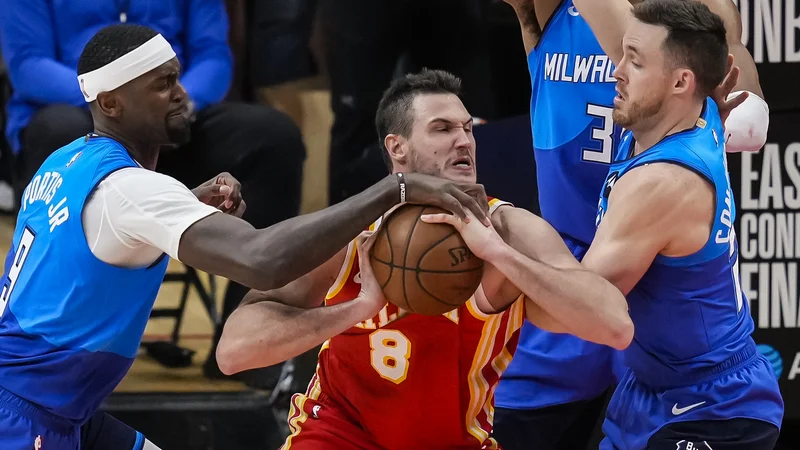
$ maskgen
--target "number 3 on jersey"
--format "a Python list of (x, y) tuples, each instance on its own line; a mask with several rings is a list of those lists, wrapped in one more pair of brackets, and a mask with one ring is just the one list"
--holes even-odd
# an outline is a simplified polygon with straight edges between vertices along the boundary
[(30, 252), (30, 249), (35, 238), (35, 234), (27, 227), (24, 230), (18, 246), (18, 248), (8, 272), (7, 278), (4, 282), (0, 296), (0, 315), (1, 317), (8, 303), (10, 297), (15, 287), (17, 280)]
[(612, 116), (612, 108), (591, 104), (587, 104), (587, 115), (591, 117), (596, 117), (602, 119), (602, 125), (600, 128), (592, 127), (592, 139), (600, 142), (601, 146), (601, 151), (587, 149), (583, 149), (582, 154), (582, 160), (607, 164), (611, 164), (614, 141), (613, 137), (614, 127)]
[(370, 356), (372, 366), (382, 378), (389, 380), (396, 384), (400, 384), (407, 378), (409, 359), (411, 355), (411, 343), (407, 337), (401, 332), (397, 330), (381, 329), (370, 334), (369, 338), (371, 351)]

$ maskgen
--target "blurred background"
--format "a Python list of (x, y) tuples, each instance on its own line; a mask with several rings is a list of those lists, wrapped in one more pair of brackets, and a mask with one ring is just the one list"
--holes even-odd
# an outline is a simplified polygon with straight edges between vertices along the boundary
[[(538, 212), (537, 193), (529, 117), (530, 82), (516, 15), (498, 0), (6, 0), (0, 4), (0, 121), (6, 133), (0, 141), (0, 248), (6, 253), (11, 241), (19, 196), (41, 162), (51, 152), (91, 130), (91, 120), (75, 80), (75, 63), (89, 37), (100, 27), (117, 22), (143, 23), (163, 33), (176, 49), (184, 67), (183, 81), (198, 110), (195, 127), (211, 148), (216, 165), (188, 171), (201, 163), (190, 154), (172, 158), (158, 167), (191, 187), (225, 169), (242, 181), (248, 209), (245, 219), (258, 227), (326, 207), (357, 193), (386, 175), (374, 126), (376, 104), (393, 77), (425, 67), (448, 70), (463, 78), (467, 110), (486, 123), (474, 128), (478, 143), (479, 177), (489, 194)], [(226, 377), (219, 370), (213, 355), (222, 325), (247, 290), (173, 261), (161, 290), (134, 367), (102, 408), (135, 428), (165, 450), (278, 448), (288, 433), (286, 421), (290, 394), (304, 390), (316, 366), (315, 350), (281, 365)], [(778, 373), (786, 403), (786, 418), (779, 448), (799, 449), (800, 391), (800, 317), (797, 262), (800, 252), (800, 38), (800, 0), (739, 0), (744, 30), (742, 39), (755, 58), (771, 113), (769, 141), (760, 154), (728, 155), (736, 202), (742, 284), (756, 320), (756, 339)], [(246, 164), (251, 154), (260, 154), (263, 165)]]

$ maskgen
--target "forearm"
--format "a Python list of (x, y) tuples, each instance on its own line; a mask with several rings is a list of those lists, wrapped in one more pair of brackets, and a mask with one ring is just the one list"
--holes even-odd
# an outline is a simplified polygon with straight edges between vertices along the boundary
[(627, 312), (627, 302), (623, 295), (608, 282), (601, 277), (587, 270), (575, 269), (560, 269), (531, 259), (506, 245), (499, 246), (486, 260), (503, 273), (507, 279), (557, 321), (568, 327), (569, 332), (583, 339), (621, 349), (627, 348), (632, 338), (632, 324)]
[[(58, 104), (62, 103), (80, 107), (86, 105), (77, 80), (77, 73), (66, 66), (52, 59), (37, 57), (23, 62), (10, 73), (14, 87), (26, 100), (44, 105)], [(43, 77), (47, 79), (46, 83), (37, 82)]]
[(570, 333), (570, 329), (557, 320), (545, 311), (537, 304), (532, 300), (526, 296), (524, 299), (525, 305), (526, 319), (538, 328), (553, 333)]
[(41, 0), (5, 0), (0, 11), (0, 31), (3, 57), (6, 61), (11, 81), (16, 93), (29, 102), (44, 105), (62, 103), (80, 106), (84, 104), (83, 97), (78, 84), (76, 71), (57, 60), (56, 45), (53, 28), (53, 20), (49, 2)]
[[(186, 90), (189, 97), (195, 103), (195, 107), (198, 111), (211, 104), (218, 103), (224, 99), (229, 89), (232, 79), (232, 68), (230, 60), (223, 55), (216, 58), (204, 60), (193, 66), (183, 75), (181, 82)], [(219, 50), (220, 52), (227, 51), (227, 48)]]
[(305, 309), (294, 307), (271, 301), (264, 301), (243, 306), (236, 310), (227, 321), (217, 351), (217, 360), (221, 371), (227, 375), (250, 369), (270, 366), (288, 360), (317, 346), (329, 339), (343, 332), (364, 319), (363, 307), (356, 300), (328, 307)]
[(261, 231), (256, 241), (252, 243), (255, 250), (261, 253), (261, 259), (272, 275), (271, 286), (256, 286), (263, 291), (280, 287), (312, 270), (332, 257), (383, 214), (400, 201), (397, 179), (392, 174), (368, 189), (344, 201), (325, 209), (312, 213), (292, 218)]
[(729, 43), (729, 51), (734, 57), (734, 63), (740, 70), (738, 81), (734, 91), (748, 91), (753, 93), (764, 99), (756, 65), (752, 57), (746, 47), (740, 43)]
[(573, 0), (574, 5), (591, 28), (603, 50), (611, 59), (615, 66), (619, 64), (623, 55), (622, 39), (627, 29), (631, 14), (632, 7), (628, 0)]
[(728, 98), (739, 95), (743, 91), (750, 91), (749, 97), (744, 102), (731, 110), (725, 122), (726, 144), (726, 151), (735, 153), (740, 152), (752, 152), (759, 151), (766, 143), (769, 126), (769, 108), (764, 100), (756, 67), (751, 56), (745, 47), (739, 43), (738, 45), (732, 44), (729, 51), (734, 55), (734, 62), (740, 69), (739, 79), (734, 91)]

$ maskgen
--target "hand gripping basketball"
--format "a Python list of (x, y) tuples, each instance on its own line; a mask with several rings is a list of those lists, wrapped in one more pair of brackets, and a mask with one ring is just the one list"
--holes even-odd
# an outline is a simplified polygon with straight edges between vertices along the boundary
[[(420, 220), (421, 215), (442, 213), (448, 216), (447, 211), (437, 207), (405, 204), (386, 215), (374, 237), (374, 244), (369, 251), (371, 270), (387, 301), (403, 310), (418, 314), (433, 316), (445, 314), (459, 307), (469, 300), (479, 286), (483, 271), (483, 261), (474, 255), (455, 228), (447, 224), (429, 224)], [(473, 216), (472, 226), (486, 228)]]
[(355, 300), (363, 304), (364, 315), (363, 320), (371, 319), (380, 312), (387, 302), (382, 290), (377, 281), (373, 272), (370, 260), (370, 256), (371, 250), (376, 238), (374, 231), (365, 231), (358, 236), (356, 242), (358, 254), (361, 279), (361, 290)]
[[(486, 259), (489, 251), (499, 245), (505, 245), (505, 243), (490, 223), (489, 226), (484, 226), (476, 220), (463, 221), (459, 217), (449, 214), (443, 213), (441, 214), (425, 214), (421, 216), (421, 220), (427, 223), (445, 223), (453, 226), (461, 235), (464, 241), (472, 252), (479, 258)], [(476, 218), (467, 210), (468, 215), (472, 219)]]
[[(483, 186), (479, 184), (457, 184), (443, 178), (417, 173), (404, 174), (407, 184), (407, 202), (412, 204), (434, 206), (447, 210), (464, 220), (476, 219), (487, 226), (491, 223), (488, 217), (488, 200)], [(467, 215), (467, 211), (473, 214)]]

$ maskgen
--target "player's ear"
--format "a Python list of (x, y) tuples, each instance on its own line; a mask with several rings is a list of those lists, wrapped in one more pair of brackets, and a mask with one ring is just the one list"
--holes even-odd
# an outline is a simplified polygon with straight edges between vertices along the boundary
[(674, 77), (673, 92), (678, 95), (683, 95), (688, 93), (693, 94), (696, 86), (696, 78), (693, 72), (688, 69), (676, 69), (674, 72)]
[(407, 153), (408, 148), (406, 139), (403, 136), (395, 134), (387, 134), (384, 140), (384, 145), (391, 158), (401, 164), (405, 164), (408, 156)]
[(96, 98), (96, 106), (102, 113), (104, 115), (108, 117), (119, 117), (122, 112), (122, 106), (117, 95), (113, 92), (100, 92)]

